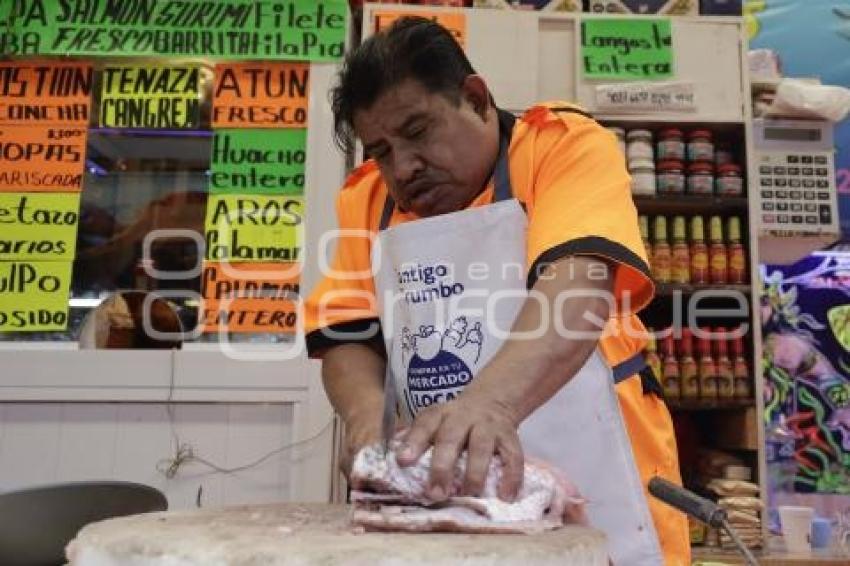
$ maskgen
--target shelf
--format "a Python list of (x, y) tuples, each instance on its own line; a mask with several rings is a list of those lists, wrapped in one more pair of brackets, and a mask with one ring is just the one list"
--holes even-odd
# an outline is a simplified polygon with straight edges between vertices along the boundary
[(672, 412), (691, 412), (714, 411), (735, 411), (755, 407), (755, 401), (752, 399), (741, 399), (721, 400), (709, 401), (696, 399), (694, 400), (667, 400), (667, 405)]
[(743, 216), (747, 215), (748, 201), (746, 197), (724, 197), (677, 195), (634, 195), (633, 198), (636, 206), (641, 214), (701, 214), (705, 215), (714, 214), (739, 214)]
[(655, 297), (668, 297), (674, 295), (675, 291), (679, 291), (685, 295), (691, 295), (699, 291), (728, 291), (746, 294), (750, 294), (752, 290), (751, 284), (707, 284), (703, 285), (679, 284), (671, 284), (657, 283)]

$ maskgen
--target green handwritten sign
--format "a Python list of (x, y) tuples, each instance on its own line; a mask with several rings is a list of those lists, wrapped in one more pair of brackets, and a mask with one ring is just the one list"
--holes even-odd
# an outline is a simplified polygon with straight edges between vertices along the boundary
[(0, 332), (51, 331), (65, 330), (68, 323), (68, 303), (72, 269), (72, 263), (68, 261), (22, 262), (14, 262), (0, 261)]
[(230, 193), (249, 194), (285, 194), (298, 195), (303, 194), (305, 181), (304, 166), (306, 158), (306, 129), (255, 130), (227, 129), (215, 131), (212, 151), (210, 183), (210, 192), (214, 194)]
[(632, 19), (594, 18), (582, 19), (581, 55), (584, 77), (588, 79), (645, 80), (669, 79), (674, 76), (671, 23), (669, 19), (636, 18)]
[(200, 69), (196, 66), (168, 66), (110, 65), (103, 68), (102, 83), (102, 94), (100, 106), (100, 122), (101, 126), (136, 129), (184, 129), (197, 127), (200, 123)]
[[(136, 0), (119, 2), (100, 0), (3, 0), (2, 4), (14, 4), (18, 6), (11, 20), (11, 32), (3, 35), (0, 27), (0, 52), (9, 55), (81, 55), (202, 57), (233, 60), (273, 59), (277, 60), (336, 61), (343, 56), (347, 29), (348, 7), (346, 0), (275, 0), (267, 1), (245, 0), (186, 0), (176, 1)], [(0, 20), (5, 11), (0, 8)]]
[(0, 260), (73, 260), (76, 242), (80, 200), (79, 193), (0, 193)]

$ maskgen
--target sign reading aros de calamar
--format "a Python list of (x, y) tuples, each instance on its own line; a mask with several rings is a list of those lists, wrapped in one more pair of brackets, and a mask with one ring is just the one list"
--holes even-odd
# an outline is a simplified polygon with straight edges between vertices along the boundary
[(1, 4), (14, 4), (12, 9), (0, 7), (0, 29), (10, 30), (0, 34), (0, 52), (10, 55), (48, 54), (53, 55), (171, 56), (201, 56), (222, 59), (280, 59), (314, 61), (332, 61), (340, 59), (344, 53), (348, 8), (345, 0), (136, 0), (4, 0)]

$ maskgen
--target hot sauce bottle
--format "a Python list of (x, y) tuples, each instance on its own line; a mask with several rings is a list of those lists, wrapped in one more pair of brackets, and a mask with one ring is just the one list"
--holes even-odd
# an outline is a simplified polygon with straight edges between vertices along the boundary
[(727, 252), (723, 237), (723, 230), (721, 218), (718, 216), (711, 216), (709, 224), (709, 272), (711, 283), (719, 284), (723, 284), (727, 283), (728, 277), (728, 265)]
[(651, 270), (652, 269), (654, 263), (652, 255), (652, 247), (649, 236), (649, 225), (648, 217), (645, 215), (639, 215), (639, 225), (642, 242), (647, 255), (647, 260)]
[(728, 219), (727, 228), (728, 246), (727, 244), (728, 264), (728, 282), (732, 284), (744, 284), (747, 280), (747, 270), (745, 252), (741, 240), (741, 222), (739, 217), (733, 216)]
[(717, 386), (717, 395), (719, 399), (728, 400), (734, 398), (734, 376), (732, 360), (728, 357), (727, 350), (727, 334), (725, 328), (718, 328), (714, 331), (720, 338), (714, 341), (716, 348)]
[(699, 339), (699, 369), (700, 397), (704, 400), (715, 400), (717, 397), (717, 367), (712, 357), (711, 348), (711, 342), (706, 335), (710, 333), (709, 328), (700, 328), (704, 336)]
[(653, 259), (653, 277), (660, 283), (669, 283), (671, 280), (671, 250), (667, 240), (667, 229), (666, 218), (663, 216), (656, 216), (654, 223), (654, 243), (652, 255)]
[(684, 216), (675, 216), (673, 220), (673, 241), (671, 253), (672, 257), (671, 278), (673, 283), (686, 284), (690, 282), (690, 255), (688, 245), (686, 239), (686, 222)]
[(748, 364), (745, 356), (743, 336), (738, 336), (732, 340), (732, 350), (734, 358), (733, 363), (733, 371), (735, 386), (735, 397), (739, 399), (750, 399), (752, 396), (751, 381)]
[(704, 220), (702, 216), (694, 216), (691, 220), (691, 237), (690, 260), (691, 273), (690, 274), (691, 282), (695, 284), (707, 284), (709, 281), (709, 264), (708, 249), (705, 242)]
[(679, 358), (681, 381), (681, 393), (683, 398), (688, 399), (698, 399), (700, 390), (699, 385), (698, 365), (693, 356), (693, 338), (690, 329), (682, 329), (682, 335), (679, 345), (680, 360)]
[(649, 335), (647, 345), (644, 354), (644, 358), (647, 365), (652, 371), (657, 380), (663, 375), (662, 361), (657, 351), (657, 345), (655, 337), (651, 329), (648, 329)]
[(662, 381), (665, 397), (669, 399), (679, 399), (681, 388), (681, 378), (679, 364), (676, 355), (674, 339), (671, 333), (663, 339), (662, 346), (663, 360)]

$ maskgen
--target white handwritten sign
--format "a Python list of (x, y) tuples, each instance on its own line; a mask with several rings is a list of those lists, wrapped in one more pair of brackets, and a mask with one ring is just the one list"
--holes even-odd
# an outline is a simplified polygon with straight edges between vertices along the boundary
[(596, 111), (621, 113), (638, 112), (694, 112), (697, 108), (693, 83), (685, 82), (672, 82), (654, 83), (623, 83), (599, 85), (595, 88)]

